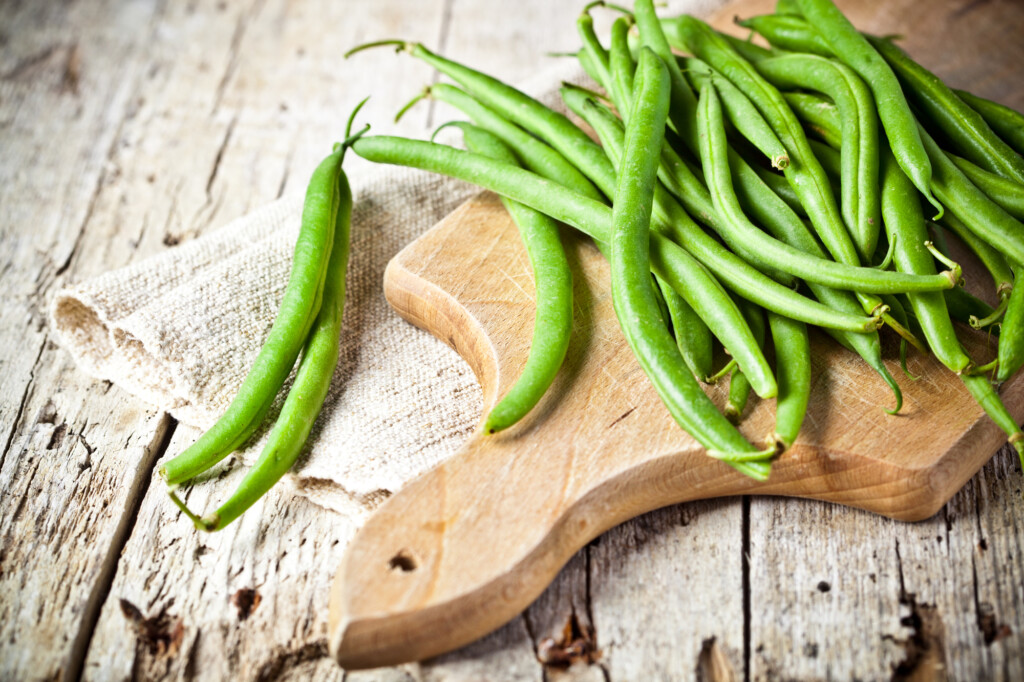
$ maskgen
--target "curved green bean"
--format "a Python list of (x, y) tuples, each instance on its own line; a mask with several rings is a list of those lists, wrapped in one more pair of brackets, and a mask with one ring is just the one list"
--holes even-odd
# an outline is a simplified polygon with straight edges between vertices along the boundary
[[(536, 306), (533, 334), (527, 360), (518, 378), (502, 399), (492, 408), (484, 423), (484, 432), (490, 434), (506, 429), (517, 422), (536, 406), (552, 383), (566, 356), (573, 324), (572, 275), (556, 222), (547, 216), (522, 204), (502, 197), (502, 201), (519, 230), (534, 273)], [(470, 151), (511, 164), (518, 164), (516, 156), (500, 139), (485, 130), (468, 125), (461, 125), (467, 147)]]
[(747, 219), (736, 196), (730, 173), (722, 112), (714, 83), (709, 81), (702, 91), (698, 112), (698, 123), (701, 136), (701, 158), (715, 208), (727, 219), (721, 235), (733, 249), (749, 260), (762, 263), (769, 267), (792, 273), (800, 278), (835, 288), (877, 293), (904, 293), (910, 291), (937, 291), (955, 286), (956, 282), (951, 273), (928, 277), (896, 274), (871, 268), (863, 268), (820, 259), (768, 236)]
[(838, 108), (842, 142), (841, 208), (863, 262), (868, 262), (874, 252), (881, 229), (879, 198), (878, 120), (874, 102), (869, 89), (853, 70), (834, 60), (814, 55), (793, 54), (760, 61), (755, 64), (756, 69), (772, 84), (782, 89), (795, 88), (812, 89), (828, 95)]
[[(770, 159), (772, 167), (781, 170), (789, 165), (789, 157), (783, 144), (749, 99), (726, 79), (719, 76), (715, 86), (719, 93), (726, 116), (739, 133)], [(700, 59), (690, 57), (683, 60), (689, 81), (695, 90), (700, 91), (705, 83), (715, 76), (714, 70)]]

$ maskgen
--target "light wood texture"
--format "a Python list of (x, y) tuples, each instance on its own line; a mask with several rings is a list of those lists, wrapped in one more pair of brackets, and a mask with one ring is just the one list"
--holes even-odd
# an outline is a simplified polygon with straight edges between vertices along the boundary
[[(574, 50), (577, 4), (523, 0), (512, 9), (477, 0), (343, 2), (79, 1), (0, 4), (0, 314), (0, 656), (1, 679), (167, 679), (347, 679), (354, 682), (488, 680), (876, 679), (923, 671), (938, 651), (954, 679), (1024, 679), (1024, 579), (1022, 482), (1015, 459), (1003, 450), (935, 517), (912, 526), (826, 503), (763, 497), (695, 502), (654, 511), (608, 531), (579, 552), (521, 617), (465, 648), (426, 662), (345, 675), (327, 656), (326, 592), (348, 535), (335, 516), (283, 491), (274, 493), (227, 535), (199, 536), (172, 508), (152, 476), (156, 463), (197, 437), (108, 384), (86, 378), (51, 341), (43, 322), (46, 300), (59, 285), (159, 253), (287, 192), (299, 192), (351, 106), (372, 90), (368, 113), (378, 131), (422, 136), (454, 112), (417, 107), (396, 127), (388, 123), (395, 109), (433, 77), (428, 69), (383, 51), (350, 67), (338, 53), (358, 40), (395, 36), (419, 39), (515, 83), (547, 65), (546, 50)], [(913, 11), (909, 2), (842, 2), (860, 25), (882, 31), (896, 20), (918, 26), (907, 38), (908, 49), (954, 83), (1021, 108), (1021, 7), (1013, 1), (944, 0)], [(563, 657), (565, 625), (574, 617), (588, 632), (584, 657)], [(244, 621), (230, 597), (251, 588), (261, 600)], [(196, 503), (226, 490), (241, 472), (231, 468), (220, 483), (194, 492)], [(915, 626), (914, 611), (930, 614), (929, 627)], [(817, 591), (818, 581), (832, 578), (828, 594)], [(606, 29), (611, 13), (596, 16)]]

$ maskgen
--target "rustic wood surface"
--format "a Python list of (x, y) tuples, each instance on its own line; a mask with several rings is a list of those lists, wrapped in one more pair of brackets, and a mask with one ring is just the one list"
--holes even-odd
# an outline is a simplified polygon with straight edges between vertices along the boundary
[[(1024, 485), (1014, 457), (1004, 449), (934, 517), (912, 525), (822, 502), (757, 497), (689, 503), (647, 514), (607, 532), (576, 555), (535, 603), (511, 623), (461, 650), (421, 664), (344, 675), (327, 657), (327, 590), (348, 533), (335, 515), (276, 491), (224, 534), (200, 536), (170, 507), (154, 475), (157, 463), (197, 435), (106, 383), (89, 380), (51, 340), (44, 319), (47, 299), (60, 285), (147, 257), (205, 232), (285, 192), (298, 191), (353, 104), (372, 91), (368, 114), (378, 128), (419, 135), (448, 115), (438, 108), (417, 109), (396, 128), (383, 122), (433, 74), (412, 61), (385, 57), (351, 66), (339, 54), (357, 41), (395, 36), (416, 38), (515, 82), (541, 69), (544, 51), (574, 49), (576, 4), (531, 0), (504, 6), (469, 0), (351, 2), (92, 0), (75, 3), (0, 3), (0, 287), (0, 679), (302, 679), (395, 680), (890, 679), (1024, 679)], [(907, 47), (956, 84), (1024, 108), (1020, 80), (1022, 17), (1019, 2), (943, 0), (913, 13), (906, 3), (848, 3), (860, 24), (881, 29), (911, 11)]]

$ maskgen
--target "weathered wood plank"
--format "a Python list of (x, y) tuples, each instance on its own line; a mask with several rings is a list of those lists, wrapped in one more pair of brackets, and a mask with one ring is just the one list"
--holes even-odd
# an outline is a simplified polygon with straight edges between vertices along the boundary
[[(157, 9), (152, 3), (95, 3), (68, 8), (36, 3), (3, 7), (4, 45), (0, 70), (0, 132), (6, 162), (0, 166), (0, 241), (4, 245), (0, 271), (5, 296), (0, 301), (0, 429), (3, 435), (0, 467), (0, 599), (0, 677), (12, 679), (51, 678), (71, 674), (82, 658), (89, 634), (149, 477), (137, 475), (150, 469), (170, 422), (131, 402), (120, 391), (83, 377), (47, 339), (44, 321), (47, 295), (61, 278), (75, 270), (72, 258), (87, 232), (100, 194), (111, 173), (110, 163), (119, 129), (131, 110), (131, 94), (141, 72), (134, 53), (149, 34)], [(118, 252), (120, 259), (97, 260), (95, 267), (117, 266), (130, 256), (129, 250)]]

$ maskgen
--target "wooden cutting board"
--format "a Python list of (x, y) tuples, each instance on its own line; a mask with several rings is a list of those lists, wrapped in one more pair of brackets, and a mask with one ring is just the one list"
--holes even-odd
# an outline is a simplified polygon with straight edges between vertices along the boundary
[[(426, 658), (459, 647), (499, 627), (529, 606), (579, 548), (610, 527), (657, 507), (694, 499), (743, 494), (773, 494), (823, 499), (910, 521), (932, 516), (996, 451), (1006, 438), (973, 401), (957, 378), (931, 358), (912, 355), (909, 370), (922, 378), (911, 382), (900, 372), (892, 344), (886, 361), (904, 389), (905, 405), (898, 417), (885, 414), (893, 399), (885, 384), (855, 356), (820, 334), (813, 337), (813, 388), (808, 414), (798, 443), (775, 462), (770, 480), (761, 484), (704, 455), (702, 448), (672, 420), (630, 352), (615, 319), (609, 289), (607, 264), (593, 246), (566, 230), (566, 240), (575, 277), (575, 329), (565, 366), (542, 403), (515, 427), (498, 435), (475, 434), (457, 454), (409, 484), (378, 509), (350, 545), (331, 592), (330, 643), (333, 656), (348, 669), (382, 666)], [(517, 379), (527, 356), (534, 314), (532, 273), (517, 231), (495, 195), (485, 193), (470, 201), (395, 257), (384, 276), (386, 297), (400, 315), (449, 343), (471, 365), (483, 389), (485, 414)], [(841, 4), (864, 29), (890, 33), (915, 25), (906, 49), (951, 81), (1020, 108), (1022, 94), (999, 91), (1024, 59), (1024, 48), (1012, 36), (1024, 35), (1024, 8), (1020, 4), (930, 3), (927, 14), (902, 0), (871, 13), (871, 2)], [(740, 428), (753, 442), (762, 442), (774, 425), (774, 401), (752, 401)], [(961, 54), (970, 34), (980, 47), (954, 70), (941, 24), (956, 25)], [(1002, 396), (1017, 420), (1024, 418), (1024, 382), (1019, 375), (1005, 385)], [(748, 2), (728, 7), (715, 23), (724, 27), (732, 16), (769, 11), (765, 2)], [(968, 349), (977, 360), (990, 359), (994, 343), (977, 333), (969, 339)], [(724, 404), (726, 384), (708, 389), (717, 404)], [(935, 41), (913, 40), (927, 30)]]

